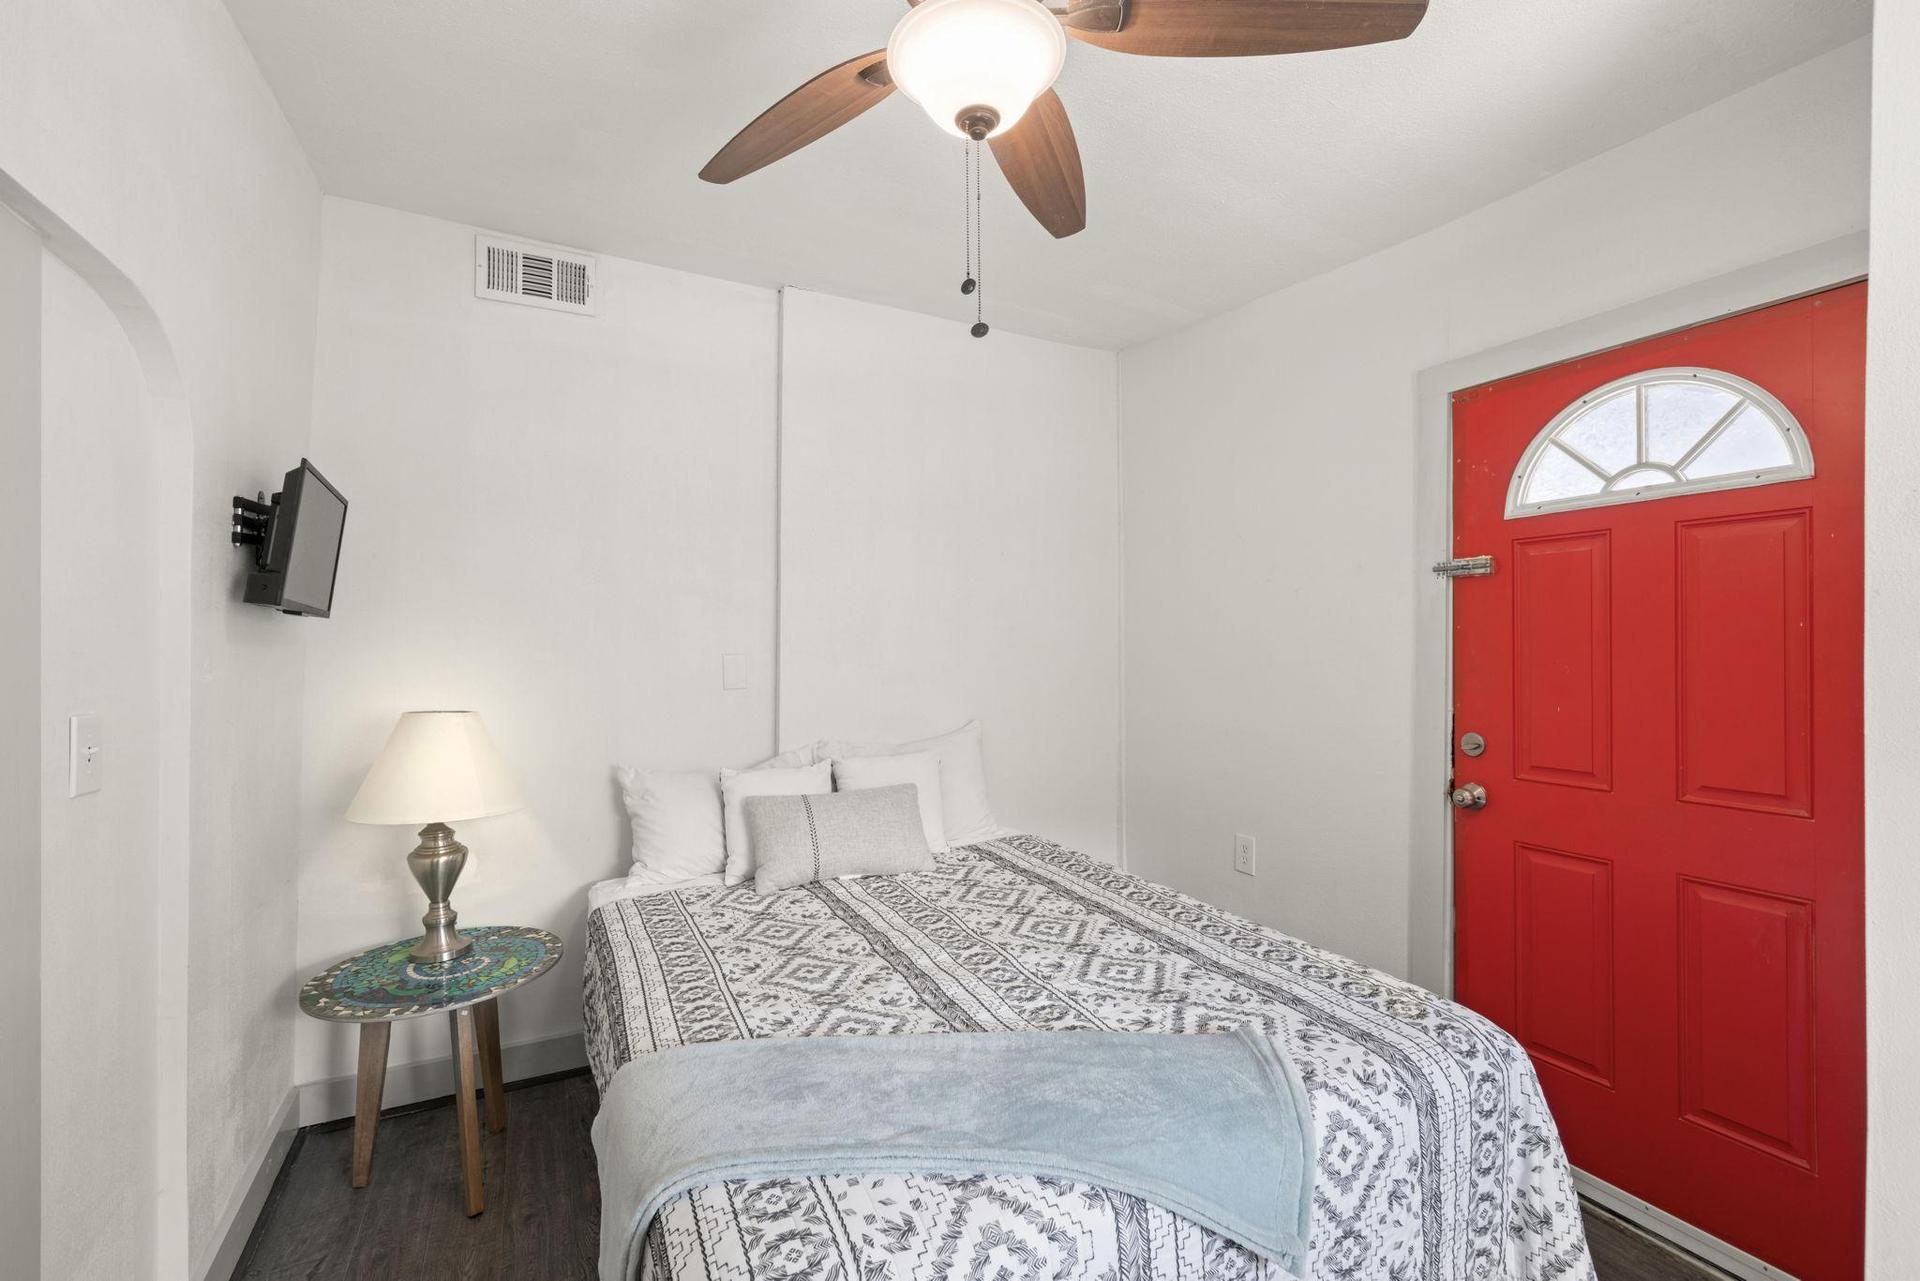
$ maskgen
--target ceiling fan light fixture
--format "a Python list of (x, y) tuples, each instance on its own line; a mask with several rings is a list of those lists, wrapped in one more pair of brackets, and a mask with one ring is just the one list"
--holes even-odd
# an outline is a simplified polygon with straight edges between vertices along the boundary
[(887, 46), (886, 65), (896, 86), (926, 111), (936, 124), (955, 136), (979, 139), (998, 135), (1013, 127), (1037, 97), (1051, 87), (1063, 65), (1067, 40), (1059, 20), (1036, 0), (924, 0), (898, 21)]

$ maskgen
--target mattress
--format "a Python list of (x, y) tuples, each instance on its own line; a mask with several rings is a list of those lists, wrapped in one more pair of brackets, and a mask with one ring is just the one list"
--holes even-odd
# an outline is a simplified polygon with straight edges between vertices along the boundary
[[(584, 1010), (590, 1061), (600, 1089), (632, 1057), (687, 1043), (737, 1038), (1093, 1028), (1159, 1033), (1214, 1033), (1256, 1022), (1296, 1063), (1308, 1092), (1317, 1155), (1309, 1275), (1317, 1281), (1544, 1281), (1593, 1277), (1565, 1155), (1527, 1055), (1508, 1035), (1472, 1012), (1411, 985), (1032, 836), (1015, 835), (937, 855), (934, 871), (819, 883), (762, 897), (747, 886), (708, 886), (627, 897), (606, 894), (589, 915)], [(1279, 1281), (1276, 1266), (1148, 1202), (1065, 1181), (1018, 1176), (940, 1177), (901, 1175), (726, 1182), (674, 1201), (650, 1228), (641, 1275), (661, 1281), (943, 1281), (962, 1278), (1053, 1279), (1226, 1278)]]

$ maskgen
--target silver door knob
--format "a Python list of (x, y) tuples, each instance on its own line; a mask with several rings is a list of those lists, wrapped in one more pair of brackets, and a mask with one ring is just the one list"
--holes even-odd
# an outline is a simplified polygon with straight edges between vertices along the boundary
[(1451, 804), (1456, 808), (1477, 810), (1485, 807), (1488, 799), (1486, 789), (1477, 783), (1464, 783), (1454, 789), (1450, 795)]

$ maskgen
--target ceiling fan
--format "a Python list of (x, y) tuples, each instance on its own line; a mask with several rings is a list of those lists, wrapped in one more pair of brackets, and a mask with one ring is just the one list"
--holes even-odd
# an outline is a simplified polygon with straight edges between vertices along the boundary
[(1067, 37), (1119, 52), (1161, 57), (1228, 57), (1319, 51), (1401, 39), (1419, 26), (1428, 0), (1054, 0), (1050, 8), (1035, 0), (908, 0), (913, 7), (898, 21), (885, 48), (854, 57), (816, 76), (772, 106), (733, 137), (699, 173), (708, 182), (728, 184), (818, 140), (900, 89), (951, 135), (988, 144), (1009, 184), (1035, 218), (1055, 237), (1071, 236), (1086, 226), (1086, 194), (1077, 143), (1063, 104), (1051, 88), (1064, 62)]

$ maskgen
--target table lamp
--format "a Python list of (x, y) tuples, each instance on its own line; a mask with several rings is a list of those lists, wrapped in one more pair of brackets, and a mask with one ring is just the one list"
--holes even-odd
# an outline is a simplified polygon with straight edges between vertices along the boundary
[(346, 812), (348, 821), (372, 825), (420, 825), (420, 843), (407, 857), (409, 868), (431, 904), (422, 919), (424, 935), (409, 953), (414, 962), (447, 962), (469, 951), (472, 944), (459, 936), (455, 927), (457, 917), (448, 900), (466, 860), (468, 848), (455, 840), (448, 822), (501, 815), (524, 807), (523, 797), (476, 712), (435, 710), (403, 713)]

